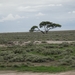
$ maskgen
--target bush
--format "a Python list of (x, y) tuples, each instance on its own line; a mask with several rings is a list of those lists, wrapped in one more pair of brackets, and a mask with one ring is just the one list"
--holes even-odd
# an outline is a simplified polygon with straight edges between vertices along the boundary
[(45, 48), (55, 48), (55, 46), (51, 44), (47, 44), (46, 46), (45, 44)]
[(9, 62), (24, 62), (25, 60), (25, 58), (24, 57), (19, 55), (20, 56), (16, 56), (9, 60)]
[(68, 53), (73, 53), (75, 51), (71, 49), (69, 49), (64, 50)]
[(3, 56), (0, 56), (0, 62), (3, 62), (4, 60)]
[(33, 62), (45, 62), (46, 61), (43, 57), (35, 55), (29, 55), (26, 57), (26, 61)]
[[(69, 66), (73, 64), (75, 64), (75, 59), (74, 61), (73, 56), (67, 56), (69, 55), (66, 56), (62, 59), (60, 61), (60, 65), (65, 65)], [(74, 56), (74, 58), (75, 58), (75, 57)]]
[(0, 56), (3, 56), (8, 55), (8, 52), (6, 51), (1, 51), (0, 54)]
[(18, 49), (16, 49), (13, 51), (16, 55), (17, 53), (20, 54), (24, 51), (23, 50), (16, 48)]
[(0, 64), (0, 68), (1, 66), (2, 68), (6, 66), (4, 64)]
[(60, 46), (67, 47), (69, 47), (70, 44), (67, 42), (62, 42), (64, 43), (60, 44)]
[(69, 44), (73, 45), (71, 46), (75, 46), (75, 42), (73, 42)]
[(41, 52), (45, 55), (57, 55), (62, 53), (62, 51), (58, 49), (54, 50), (56, 49), (52, 49), (50, 50), (46, 50)]
[(41, 43), (48, 43), (46, 41), (42, 41)]
[(32, 42), (29, 42), (25, 45), (28, 47), (33, 46), (34, 42), (35, 41), (30, 41)]
[(11, 66), (13, 67), (17, 67), (17, 68), (21, 66), (19, 64), (15, 64)]

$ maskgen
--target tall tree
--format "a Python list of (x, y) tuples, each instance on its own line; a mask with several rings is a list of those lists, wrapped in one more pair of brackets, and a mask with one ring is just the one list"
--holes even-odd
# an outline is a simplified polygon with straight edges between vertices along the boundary
[[(47, 34), (49, 31), (50, 30), (58, 27), (62, 27), (60, 26), (62, 25), (51, 22), (47, 21), (43, 21), (39, 24), (39, 28), (38, 26), (32, 26), (30, 30), (30, 32), (39, 31), (43, 33), (43, 34)], [(40, 30), (40, 28), (43, 28), (43, 30)]]

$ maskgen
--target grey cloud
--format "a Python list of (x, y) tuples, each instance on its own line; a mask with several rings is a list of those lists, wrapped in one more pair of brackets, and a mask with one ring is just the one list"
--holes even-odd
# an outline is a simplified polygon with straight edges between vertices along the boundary
[(18, 15), (13, 16), (12, 14), (7, 15), (9, 16), (3, 17), (4, 18), (0, 19), (0, 22), (9, 21), (11, 21), (24, 18), (26, 17), (22, 16), (22, 17)]
[[(14, 20), (13, 25), (13, 29), (15, 25), (18, 25), (16, 26), (20, 25), (20, 29), (23, 24), (23, 27), (27, 28), (33, 26), (31, 25), (37, 24), (42, 21), (45, 20), (56, 22), (64, 25), (65, 28), (66, 27), (68, 26), (65, 26), (67, 23), (68, 25), (72, 23), (73, 24), (75, 24), (75, 0), (0, 0), (0, 21), (2, 21), (2, 20), (5, 22), (0, 22), (0, 25), (4, 27), (6, 25), (7, 28), (10, 28), (6, 30), (10, 30), (9, 29), (11, 30), (10, 26), (12, 22), (8, 21), (8, 19), (10, 20), (15, 18), (16, 15), (20, 15), (20, 17), (24, 16), (28, 18), (23, 18), (21, 19), (23, 20), (19, 19), (17, 24), (16, 24), (16, 20)], [(13, 18), (8, 18), (8, 16), (10, 13), (14, 15), (15, 16), (10, 16)], [(3, 17), (6, 19), (3, 20), (2, 16)], [(13, 30), (14, 32), (14, 29)]]

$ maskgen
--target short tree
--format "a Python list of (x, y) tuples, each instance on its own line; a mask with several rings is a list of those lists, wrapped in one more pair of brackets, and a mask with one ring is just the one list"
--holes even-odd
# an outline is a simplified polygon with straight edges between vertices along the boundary
[[(58, 27), (62, 27), (60, 26), (62, 25), (54, 23), (47, 21), (43, 21), (39, 24), (39, 28), (38, 26), (32, 26), (30, 30), (30, 32), (39, 31), (43, 33), (43, 34), (47, 34), (49, 31), (50, 30)], [(43, 28), (43, 30), (40, 30), (40, 28)]]

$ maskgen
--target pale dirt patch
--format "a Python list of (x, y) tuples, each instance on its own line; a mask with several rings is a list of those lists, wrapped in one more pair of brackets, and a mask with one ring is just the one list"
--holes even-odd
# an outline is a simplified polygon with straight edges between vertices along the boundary
[[(12, 46), (13, 43), (13, 45), (16, 45), (23, 46), (28, 44), (32, 42), (31, 41), (27, 41), (27, 42), (24, 41), (20, 43), (19, 41), (12, 41), (12, 44), (11, 44), (7, 45), (3, 44), (0, 44), (0, 47), (3, 47)], [(75, 42), (75, 41), (44, 41), (45, 43), (52, 44), (60, 44), (64, 42), (70, 43)], [(42, 41), (34, 41), (33, 44), (37, 44), (37, 45), (42, 43)]]
[[(49, 40), (44, 42), (47, 42), (45, 43), (54, 44), (60, 44), (64, 42), (70, 43), (75, 42), (75, 41), (53, 41)], [(31, 43), (31, 41), (25, 41), (27, 42), (23, 41), (21, 43), (18, 41), (12, 41), (14, 45), (21, 45), (19, 46), (25, 45)], [(41, 41), (35, 41), (32, 43), (37, 44), (41, 44), (43, 42)]]
[(46, 41), (47, 43), (52, 44), (60, 44), (64, 42), (70, 43), (75, 42), (75, 41)]
[(41, 41), (34, 41), (34, 44), (41, 44)]
[(75, 75), (75, 72), (74, 71), (70, 71), (68, 72), (56, 73), (35, 73), (29, 72), (23, 73), (25, 72), (21, 73), (23, 72), (0, 72), (0, 75)]
[(8, 47), (6, 45), (2, 44), (0, 44), (0, 47)]

